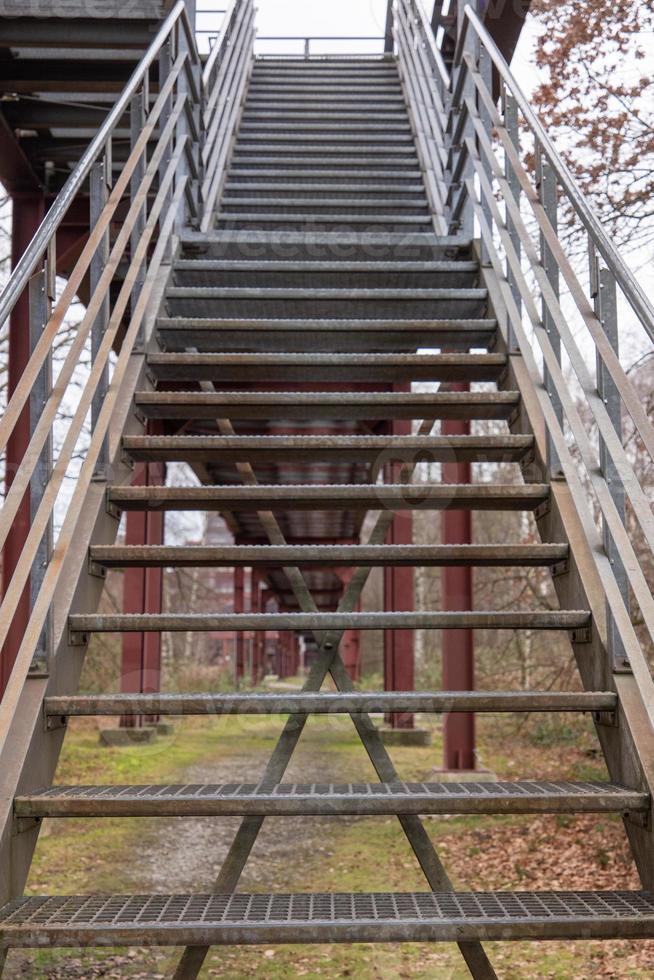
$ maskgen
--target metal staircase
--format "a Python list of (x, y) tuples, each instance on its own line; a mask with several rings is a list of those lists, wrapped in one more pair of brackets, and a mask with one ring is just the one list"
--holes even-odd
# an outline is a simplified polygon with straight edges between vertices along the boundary
[[(654, 937), (651, 789), (654, 776), (653, 688), (642, 633), (637, 635), (625, 599), (652, 634), (653, 601), (625, 527), (625, 498), (649, 548), (654, 539), (651, 509), (622, 444), (621, 415), (629, 412), (647, 451), (654, 449), (654, 434), (618, 358), (615, 285), (653, 339), (653, 310), (582, 200), (481, 21), (466, 7), (450, 77), (419, 4), (397, 0), (393, 24), (396, 54), (382, 59), (255, 60), (252, 56), (253, 10), (250, 0), (236, 0), (201, 76), (182, 2), (172, 12), (0, 298), (3, 319), (29, 281), (35, 329), (31, 363), (0, 424), (3, 441), (40, 384), (43, 402), (32, 414), (32, 443), (0, 517), (0, 534), (6, 534), (18, 501), (32, 481), (32, 533), (1, 610), (1, 638), (31, 572), (33, 613), (0, 709), (1, 947), (185, 945), (176, 977), (196, 977), (211, 944), (296, 942), (456, 941), (473, 977), (495, 977), (482, 940)], [(243, 818), (211, 895), (21, 897), (43, 817), (236, 815)], [(642, 882), (640, 892), (455, 892), (419, 816), (426, 814), (522, 814), (621, 812)], [(370, 715), (385, 712), (592, 712), (608, 768), (606, 783), (555, 781), (412, 783), (401, 781)], [(130, 715), (288, 715), (282, 736), (258, 785), (52, 786), (68, 717)], [(86, 644), (94, 632), (265, 630), (313, 634), (319, 652), (301, 694), (76, 694)], [(468, 628), (565, 631), (573, 647), (583, 691), (363, 692), (355, 689), (338, 650), (344, 630)], [(265, 816), (396, 814), (426, 879), (423, 894), (283, 894), (242, 894), (237, 885)], [(134, 566), (265, 566), (287, 581), (289, 612), (206, 615), (182, 609), (159, 615), (107, 615), (96, 612), (105, 569)], [(358, 612), (357, 600), (373, 566), (550, 567), (561, 607), (557, 611)], [(431, 510), (532, 511), (542, 540), (536, 544), (408, 546), (385, 543), (393, 513), (414, 505)], [(310, 714), (350, 714), (380, 782), (333, 785), (308, 772), (306, 784), (284, 783), (284, 774)], [(233, 547), (116, 546), (119, 514), (129, 510), (211, 510), (234, 516), (245, 537)], [(82, 344), (93, 342), (94, 362), (66, 443), (54, 460), (49, 435), (65, 383), (51, 387), (50, 348), (76, 287), (89, 269), (94, 288), (78, 341), (61, 370), (69, 382)], [(94, 230), (63, 299), (51, 292), (54, 224), (88, 179), (97, 205)], [(589, 300), (556, 234), (557, 185), (587, 227), (596, 290)], [(456, 485), (411, 482), (419, 462), (515, 463), (515, 482)], [(62, 527), (52, 541), (52, 509), (82, 422), (93, 408), (92, 438)], [(130, 486), (134, 461), (188, 462), (200, 479), (199, 486)], [(559, 303), (559, 275), (566, 280), (598, 353), (597, 378), (591, 378)], [(103, 177), (114, 131), (131, 105), (133, 150), (112, 186)], [(562, 375), (562, 346), (588, 399), (599, 439), (597, 450)], [(539, 152), (536, 183), (516, 151), (518, 113), (532, 129)], [(444, 418), (495, 423), (483, 434), (452, 436), (433, 433)], [(354, 570), (335, 610), (328, 585), (330, 568)], [(373, 529), (360, 544), (334, 544), (332, 538), (356, 538), (369, 512)], [(520, 193), (540, 230), (536, 245), (519, 208)], [(147, 91), (151, 64), (165, 66), (156, 92)], [(600, 516), (598, 527), (579, 472), (582, 464)], [(451, 390), (460, 381), (490, 383), (481, 392)], [(410, 390), (418, 381), (441, 382), (436, 393)], [(119, 232), (109, 230), (120, 201), (126, 203)], [(329, 674), (337, 691), (321, 691)]]

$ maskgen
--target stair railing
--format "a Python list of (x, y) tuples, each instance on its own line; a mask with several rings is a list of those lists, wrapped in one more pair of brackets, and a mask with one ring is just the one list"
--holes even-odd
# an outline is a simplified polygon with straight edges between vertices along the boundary
[[(395, 42), (432, 201), (445, 233), (479, 237), (481, 263), (493, 272), (498, 288), (493, 300), (507, 349), (522, 355), (545, 420), (549, 478), (565, 477), (572, 492), (606, 596), (608, 645), (614, 671), (633, 671), (650, 716), (654, 720), (654, 687), (648, 662), (633, 623), (637, 617), (654, 644), (654, 601), (641, 561), (654, 568), (654, 519), (651, 502), (624, 445), (624, 414), (629, 414), (643, 451), (654, 461), (654, 431), (642, 403), (642, 397), (620, 361), (620, 306), (628, 306), (646, 341), (654, 340), (654, 309), (602, 225), (538, 119), (494, 41), (470, 5), (466, 5), (451, 76), (447, 71), (420, 0), (396, 0), (394, 23)], [(558, 219), (563, 206), (576, 215), (586, 235), (590, 287), (587, 291), (558, 233)], [(523, 161), (520, 138), (525, 129), (534, 145), (535, 171), (530, 173)], [(584, 330), (584, 343), (596, 359), (595, 371), (589, 368), (571, 319)], [(625, 521), (635, 521), (642, 544), (640, 562)], [(564, 370), (569, 372), (593, 419), (584, 417)], [(561, 279), (566, 285), (574, 312), (561, 299)], [(593, 504), (599, 515), (600, 531), (593, 515)], [(529, 219), (523, 213), (522, 201), (528, 203)]]
[(202, 81), (204, 94), (203, 115), (202, 184), (203, 215), (200, 228), (204, 233), (211, 227), (214, 211), (224, 183), (226, 168), (238, 125), (245, 92), (253, 63), (253, 56), (255, 8), (252, 0), (233, 0), (223, 22), (220, 34), (204, 67)]
[[(179, 1), (166, 18), (105, 121), (60, 192), (0, 296), (0, 324), (7, 320), (22, 294), (28, 290), (31, 356), (0, 420), (0, 451), (4, 452), (19, 421), (29, 414), (29, 444), (9, 486), (0, 515), (0, 548), (4, 545), (25, 493), (31, 494), (30, 528), (19, 559), (0, 604), (0, 648), (4, 643), (26, 586), (30, 583), (30, 617), (0, 708), (0, 750), (27, 676), (47, 676), (53, 649), (53, 599), (68, 552), (85, 546), (76, 529), (92, 481), (106, 481), (119, 451), (118, 436), (110, 426), (133, 355), (143, 353), (152, 318), (148, 313), (160, 269), (169, 255), (177, 226), (200, 221), (200, 147), (196, 115), (200, 94), (200, 61), (183, 0)], [(88, 187), (90, 195), (90, 235), (60, 295), (56, 289), (57, 231), (78, 194)], [(75, 297), (88, 282), (89, 302), (70, 342), (55, 359), (56, 378), (53, 374), (53, 353), (62, 337)], [(55, 532), (53, 521), (55, 506), (74, 458), (82, 457), (61, 527)], [(53, 432), (63, 407), (70, 414), (60, 446), (53, 446)], [(150, 70), (159, 60), (160, 89), (150, 97)], [(127, 159), (117, 167), (116, 161), (128, 131)], [(91, 358), (85, 377), (78, 366), (85, 354)]]

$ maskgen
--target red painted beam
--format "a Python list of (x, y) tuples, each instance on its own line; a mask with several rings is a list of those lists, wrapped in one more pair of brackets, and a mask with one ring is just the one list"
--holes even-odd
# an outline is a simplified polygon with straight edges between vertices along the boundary
[[(245, 569), (237, 566), (234, 570), (234, 602), (233, 600), (234, 613), (243, 613), (245, 610)], [(237, 687), (243, 678), (245, 673), (245, 640), (243, 632), (237, 632), (235, 635), (235, 675)]]
[[(384, 691), (412, 691), (415, 685), (414, 666), (414, 632), (410, 630), (386, 630), (384, 634)], [(414, 586), (414, 572), (412, 568), (399, 568), (389, 567), (384, 569), (384, 607), (386, 611), (413, 611), (415, 607)], [(387, 544), (413, 544), (413, 518), (410, 510), (395, 513), (387, 538)], [(390, 713), (386, 719), (392, 728), (409, 729), (414, 728), (414, 715), (407, 713)], [(392, 435), (410, 435), (412, 430), (411, 420), (396, 420), (391, 423)], [(395, 482), (399, 477), (400, 464), (391, 464), (385, 479)], [(394, 385), (392, 391), (410, 391), (411, 385)]]
[[(445, 690), (474, 691), (474, 638), (472, 630), (444, 630), (442, 634), (443, 686)], [(444, 718), (444, 767), (448, 770), (473, 770), (475, 766), (475, 719), (473, 714), (452, 714)], [(473, 592), (472, 569), (468, 567), (451, 567), (442, 570), (442, 610), (447, 611), (471, 610), (473, 606)], [(472, 517), (469, 511), (448, 510), (442, 513), (442, 544), (468, 544), (472, 542)], [(442, 466), (442, 479), (444, 483), (471, 483), (471, 464), (451, 462)], [(443, 421), (441, 430), (444, 435), (467, 435), (470, 431), (469, 421), (449, 420)], [(469, 390), (469, 385), (462, 383), (448, 385), (448, 390), (461, 391)]]
[[(161, 633), (124, 633), (122, 638), (121, 687), (122, 693), (154, 693), (161, 690)], [(123, 612), (128, 613), (161, 613), (162, 607), (163, 568), (125, 568), (123, 583)], [(164, 543), (164, 513), (156, 511), (130, 512), (126, 515), (125, 544), (130, 545), (160, 545)], [(135, 470), (133, 485), (163, 485), (165, 481), (165, 464), (139, 464)], [(139, 727), (145, 722), (150, 723), (158, 721), (157, 717), (122, 716), (121, 727)]]

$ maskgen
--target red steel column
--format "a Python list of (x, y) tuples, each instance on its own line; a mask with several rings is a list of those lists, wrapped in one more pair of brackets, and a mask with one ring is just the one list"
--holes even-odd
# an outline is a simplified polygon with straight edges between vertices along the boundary
[[(472, 630), (444, 630), (442, 634), (443, 668), (443, 688), (449, 691), (474, 689), (474, 639)], [(451, 714), (444, 718), (444, 768), (450, 770), (473, 770), (475, 766), (475, 718), (473, 714)], [(472, 569), (468, 567), (453, 567), (442, 570), (442, 607), (444, 611), (471, 610), (473, 605)], [(449, 510), (442, 513), (442, 544), (468, 544), (472, 542), (472, 516), (470, 511)], [(442, 479), (444, 483), (471, 483), (471, 464), (453, 462), (442, 465)], [(470, 422), (463, 420), (448, 420), (442, 422), (442, 434), (456, 436), (470, 434)], [(448, 384), (448, 390), (469, 391), (468, 383)]]
[[(121, 692), (126, 693), (151, 693), (161, 691), (161, 633), (150, 633), (124, 633), (122, 639)], [(123, 583), (123, 611), (127, 614), (156, 614), (161, 612), (162, 602), (163, 570), (158, 568), (135, 567), (125, 569)], [(164, 540), (164, 512), (127, 512), (125, 540), (126, 545), (162, 545)], [(137, 464), (133, 485), (163, 485), (165, 481), (165, 465), (160, 463)], [(123, 716), (120, 723), (122, 727), (133, 727), (143, 725), (143, 717)], [(149, 716), (144, 720), (149, 722), (156, 721), (157, 717)]]
[[(12, 196), (12, 230), (11, 249), (12, 269), (16, 266), (42, 221), (45, 211), (43, 194), (31, 192)], [(27, 288), (17, 302), (10, 317), (8, 359), (8, 399), (11, 397), (28, 363), (30, 355), (29, 338), (29, 300)], [(30, 586), (28, 580), (8, 631), (7, 638), (0, 654), (0, 698), (5, 689), (29, 619), (30, 609)], [(6, 592), (17, 565), (30, 528), (30, 495), (28, 489), (21, 503), (6, 540), (2, 556), (3, 580), (3, 592)], [(20, 415), (7, 445), (5, 488), (9, 491), (30, 440), (29, 405), (26, 405)]]
[[(265, 642), (265, 635), (257, 631), (253, 631), (252, 638), (252, 647), (251, 680), (253, 685), (258, 684), (260, 679), (262, 656), (262, 638)], [(250, 608), (251, 614), (258, 614), (262, 612), (262, 596), (261, 582), (262, 576), (260, 570), (253, 568), (251, 574)]]
[[(384, 691), (412, 691), (414, 687), (414, 632), (410, 630), (386, 630), (384, 634)], [(414, 572), (412, 568), (389, 567), (384, 569), (384, 607), (386, 611), (401, 612), (413, 612), (415, 607), (414, 590)], [(395, 513), (387, 539), (388, 544), (411, 544), (413, 540), (413, 519), (410, 510)], [(409, 713), (391, 713), (385, 718), (392, 728), (413, 729), (415, 716)], [(399, 420), (392, 423), (392, 435), (411, 435), (411, 420)], [(397, 479), (400, 466), (392, 464), (390, 478)], [(410, 391), (410, 385), (393, 385), (393, 391)]]
[[(244, 612), (245, 584), (245, 570), (242, 566), (234, 567), (234, 613), (239, 614)], [(245, 639), (243, 631), (240, 631), (235, 634), (235, 677), (237, 685), (243, 679), (245, 671)]]

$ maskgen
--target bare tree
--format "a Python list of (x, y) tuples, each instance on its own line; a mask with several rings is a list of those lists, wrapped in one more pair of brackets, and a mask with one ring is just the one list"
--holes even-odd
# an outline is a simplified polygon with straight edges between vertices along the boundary
[(620, 243), (636, 247), (654, 241), (654, 76), (651, 52), (646, 48), (654, 30), (654, 0), (537, 0), (532, 8), (542, 28), (535, 55), (536, 64), (546, 75), (532, 99), (582, 187)]

